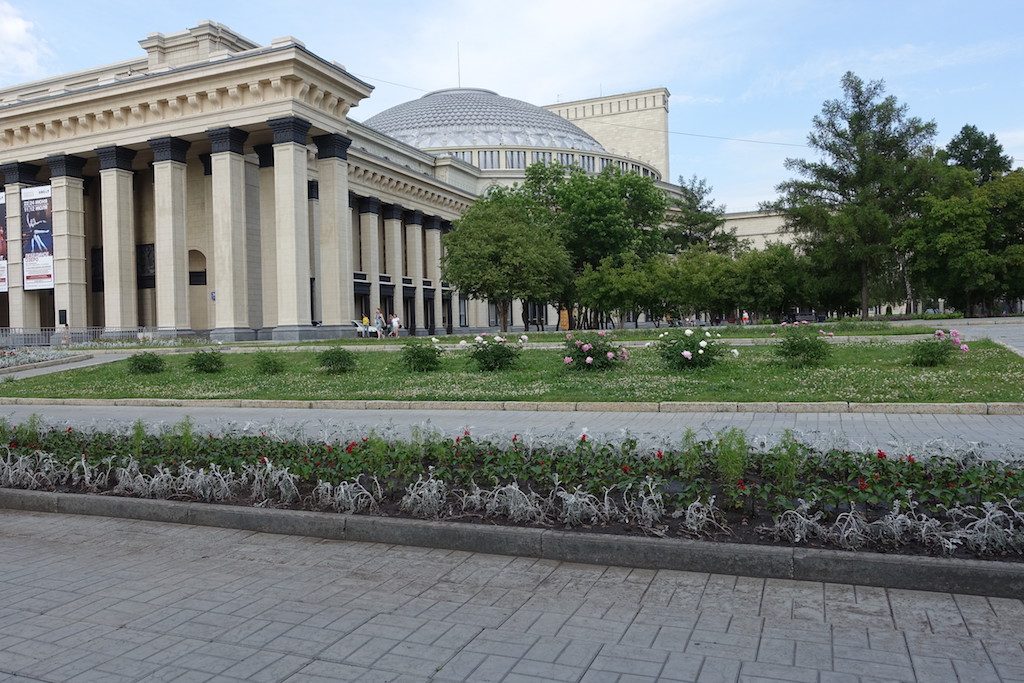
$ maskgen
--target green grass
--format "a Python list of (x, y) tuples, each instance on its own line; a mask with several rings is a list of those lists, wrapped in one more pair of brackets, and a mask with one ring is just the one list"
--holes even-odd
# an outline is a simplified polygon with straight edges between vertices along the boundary
[[(886, 322), (866, 321), (844, 321), (839, 323), (814, 324), (806, 327), (831, 331), (838, 336), (852, 335), (862, 336), (932, 334), (937, 327), (930, 325), (896, 325)], [(723, 339), (754, 338), (767, 338), (786, 329), (776, 325), (753, 325), (747, 326), (725, 325), (718, 327), (707, 327), (714, 332), (721, 334)], [(659, 328), (631, 328), (607, 330), (608, 334), (619, 341), (640, 341), (657, 339), (658, 335), (673, 328), (663, 326)], [(298, 345), (321, 345), (330, 344), (353, 345), (380, 345), (401, 343), (408, 338), (404, 336), (397, 340), (393, 338), (350, 338), (302, 342)], [(503, 335), (512, 340), (518, 339), (520, 335), (526, 334), (531, 342), (562, 342), (565, 338), (565, 331), (551, 332), (524, 332), (521, 326), (516, 326)], [(476, 334), (455, 334), (448, 336), (438, 336), (439, 341), (445, 344), (457, 343), (461, 340), (472, 341)], [(502, 334), (492, 332), (485, 335)]]
[(673, 373), (666, 368), (653, 350), (637, 349), (628, 365), (602, 373), (565, 370), (559, 350), (526, 350), (518, 369), (487, 374), (474, 369), (464, 351), (444, 355), (441, 371), (417, 374), (403, 369), (398, 353), (358, 354), (356, 371), (342, 375), (328, 375), (318, 368), (314, 352), (289, 352), (285, 372), (270, 376), (258, 373), (252, 354), (227, 354), (225, 373), (200, 376), (186, 368), (184, 355), (167, 356), (168, 370), (148, 377), (128, 374), (125, 362), (0, 383), (0, 395), (13, 397), (158, 398), (344, 399), (586, 401), (798, 401), (925, 402), (1024, 401), (1024, 360), (991, 341), (974, 342), (970, 354), (958, 354), (947, 367), (917, 369), (909, 364), (910, 350), (906, 346), (882, 342), (839, 345), (824, 367), (792, 370), (777, 362), (770, 348), (749, 347), (708, 370)]

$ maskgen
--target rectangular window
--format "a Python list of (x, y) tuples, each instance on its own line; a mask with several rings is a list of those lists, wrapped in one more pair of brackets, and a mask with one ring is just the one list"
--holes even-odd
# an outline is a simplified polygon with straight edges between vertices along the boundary
[(601, 158), (601, 169), (602, 171), (609, 166), (612, 162), (612, 160), (608, 158)]
[(573, 165), (574, 161), (574, 155), (571, 153), (563, 153), (559, 152), (557, 156), (558, 163), (565, 166), (569, 166)]
[(594, 156), (590, 155), (580, 155), (580, 164), (584, 171), (591, 173), (595, 171), (596, 164), (596, 160)]
[(488, 302), (488, 325), (492, 327), (498, 326), (498, 310), (496, 304), (492, 302)]
[(468, 321), (468, 299), (465, 295), (459, 294), (459, 326), (464, 328), (469, 326)]
[(484, 169), (495, 169), (499, 168), (499, 152), (495, 150), (483, 150), (478, 152), (479, 158), (479, 168)]
[(461, 161), (472, 164), (472, 154), (473, 154), (471, 150), (461, 150), (459, 151), (455, 151), (449, 152), (450, 156)]
[(511, 169), (524, 169), (526, 166), (526, 151), (506, 151), (506, 168)]
[(543, 152), (533, 151), (532, 154), (532, 163), (541, 163), (547, 165), (551, 163), (552, 157), (552, 152)]

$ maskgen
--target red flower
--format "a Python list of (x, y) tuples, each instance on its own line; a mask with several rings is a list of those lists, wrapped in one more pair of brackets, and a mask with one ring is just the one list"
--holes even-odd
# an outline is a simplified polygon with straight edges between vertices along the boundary
[(739, 479), (737, 485), (739, 490), (742, 491), (746, 491), (747, 487), (743, 479)]
[(1005, 476), (1008, 477), (1013, 477), (1015, 474), (1016, 473), (1012, 470), (1008, 470), (1005, 472)]
[(261, 464), (265, 464), (269, 462), (268, 458), (265, 456), (261, 456), (260, 461)]
[(628, 465), (623, 465), (621, 469), (622, 469), (623, 473), (627, 473), (626, 474), (630, 473), (631, 469), (632, 468)]
[(351, 454), (357, 446), (357, 442), (353, 441), (346, 446), (345, 451), (349, 454)]
[(69, 434), (73, 432), (73, 428), (70, 426), (69, 425), (66, 429), (66, 433)]
[(333, 453), (333, 449), (334, 450), (332, 445), (328, 444), (326, 447), (326, 451), (328, 454)]
[(12, 440), (9, 444), (9, 447), (13, 449), (18, 447), (18, 443), (16, 440)]
[(512, 442), (517, 444), (518, 440), (518, 435), (516, 434), (514, 434), (512, 438)]
[(907, 462), (910, 464), (914, 464), (916, 461), (915, 457), (911, 454), (907, 456)]
[(885, 460), (887, 457), (887, 453), (884, 451), (878, 448), (877, 453), (877, 458), (880, 460)]
[(664, 456), (663, 450), (659, 449), (657, 451), (655, 455), (658, 460), (662, 460)]
[(470, 436), (470, 431), (467, 429), (465, 429), (463, 435), (467, 437)]
[(867, 483), (863, 477), (858, 478), (858, 487), (860, 491), (866, 491), (869, 487)]
[(455, 439), (455, 443), (456, 445), (460, 444), (461, 440), (462, 437), (456, 437)]
[(587, 436), (584, 432), (584, 434), (582, 434), (580, 438), (580, 442), (586, 442), (587, 440)]

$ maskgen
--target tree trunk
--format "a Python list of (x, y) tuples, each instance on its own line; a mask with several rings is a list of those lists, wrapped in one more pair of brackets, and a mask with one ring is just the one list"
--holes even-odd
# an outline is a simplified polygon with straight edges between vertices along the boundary
[(868, 270), (867, 262), (861, 264), (861, 319), (867, 321), (869, 308)]
[(524, 332), (530, 332), (528, 313), (529, 305), (528, 301), (524, 300), (522, 308), (522, 321), (524, 328)]
[(501, 332), (508, 332), (508, 314), (509, 302), (502, 300), (497, 303), (498, 308), (500, 327)]

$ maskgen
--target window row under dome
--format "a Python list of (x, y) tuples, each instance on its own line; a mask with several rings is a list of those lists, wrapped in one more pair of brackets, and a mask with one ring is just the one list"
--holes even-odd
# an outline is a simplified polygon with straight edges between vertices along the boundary
[(589, 173), (597, 173), (612, 165), (624, 172), (630, 172), (660, 180), (660, 176), (652, 169), (644, 165), (626, 160), (598, 155), (559, 151), (531, 150), (506, 150), (482, 149), (480, 150), (455, 150), (444, 152), (443, 154), (478, 167), (482, 170), (525, 170), (528, 166), (536, 163), (549, 164), (556, 162), (564, 166), (577, 166)]

